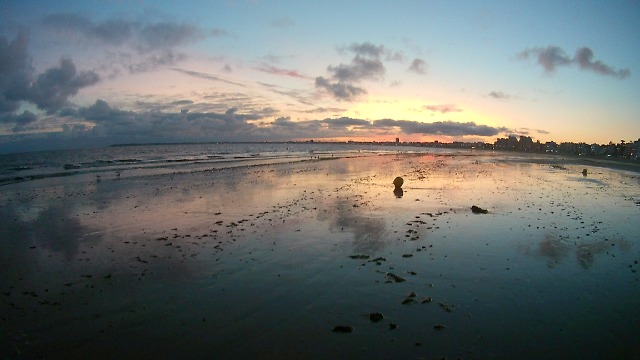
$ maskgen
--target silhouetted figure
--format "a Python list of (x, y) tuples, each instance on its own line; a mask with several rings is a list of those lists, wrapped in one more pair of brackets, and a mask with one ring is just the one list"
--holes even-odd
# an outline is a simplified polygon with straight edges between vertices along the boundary
[(585, 178), (587, 176), (588, 172), (588, 171), (586, 168), (582, 170), (582, 174)]
[(396, 187), (393, 192), (396, 197), (398, 198), (402, 198), (403, 196), (403, 189), (398, 187)]

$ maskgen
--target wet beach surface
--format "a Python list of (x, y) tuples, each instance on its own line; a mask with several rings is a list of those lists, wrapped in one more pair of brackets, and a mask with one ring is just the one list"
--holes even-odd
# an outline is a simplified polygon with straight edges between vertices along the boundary
[[(122, 177), (107, 172), (98, 176), (55, 178), (0, 187), (1, 292), (0, 299), (1, 358), (406, 358), (628, 358), (640, 355), (640, 174), (590, 166), (585, 177), (582, 167), (542, 156), (533, 159), (514, 154), (478, 153), (450, 155), (400, 154), (311, 161), (174, 174)], [(403, 193), (395, 192), (392, 181), (397, 175), (404, 178)], [(487, 210), (486, 214), (471, 212), (472, 204)]]

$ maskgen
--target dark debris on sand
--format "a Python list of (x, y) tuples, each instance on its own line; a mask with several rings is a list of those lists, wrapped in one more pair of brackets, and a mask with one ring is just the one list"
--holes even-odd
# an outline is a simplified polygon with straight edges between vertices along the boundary
[(471, 207), (472, 213), (477, 214), (487, 214), (489, 210), (483, 209), (475, 205), (474, 205)]

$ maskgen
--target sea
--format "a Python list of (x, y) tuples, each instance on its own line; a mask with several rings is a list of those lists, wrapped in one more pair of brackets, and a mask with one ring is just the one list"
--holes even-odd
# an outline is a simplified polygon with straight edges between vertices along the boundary
[(312, 159), (321, 159), (403, 152), (408, 153), (433, 152), (444, 152), (452, 150), (405, 146), (355, 143), (320, 143), (314, 142), (270, 143), (220, 143), (186, 144), (120, 145), (101, 148), (30, 152), (10, 154), (0, 154), (0, 186), (15, 183), (49, 178), (88, 175), (99, 177), (104, 174), (115, 174), (120, 177), (152, 175), (169, 173), (202, 171), (242, 166), (249, 166), (304, 161)]

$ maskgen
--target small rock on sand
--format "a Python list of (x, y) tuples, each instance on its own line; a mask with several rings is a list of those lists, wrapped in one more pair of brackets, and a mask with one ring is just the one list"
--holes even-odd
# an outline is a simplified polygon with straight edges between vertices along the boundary
[(354, 331), (354, 327), (352, 326), (338, 325), (333, 328), (332, 332), (341, 333), (350, 333)]
[(378, 322), (384, 319), (384, 317), (382, 313), (376, 312), (375, 313), (371, 313), (369, 317), (372, 322)]
[(484, 209), (481, 208), (475, 205), (474, 204), (471, 208), (472, 212), (476, 214), (487, 214), (488, 212), (488, 210)]
[(396, 177), (393, 182), (394, 186), (398, 189), (401, 188), (404, 182), (404, 181), (402, 177)]
[(389, 272), (386, 275), (389, 280), (389, 281), (398, 282), (403, 282), (407, 280), (399, 276)]

